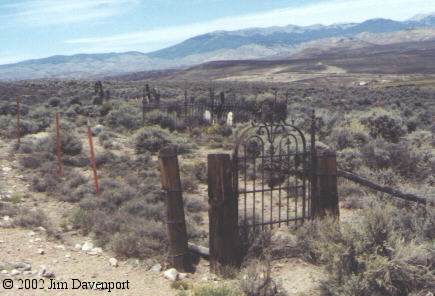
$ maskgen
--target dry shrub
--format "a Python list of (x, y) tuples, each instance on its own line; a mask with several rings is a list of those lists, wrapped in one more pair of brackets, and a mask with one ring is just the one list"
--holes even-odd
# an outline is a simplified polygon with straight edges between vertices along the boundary
[(24, 156), (20, 159), (20, 163), (24, 168), (31, 169), (36, 169), (41, 165), (41, 161), (37, 158), (33, 156)]
[(177, 130), (177, 126), (176, 113), (168, 114), (162, 112), (157, 110), (147, 113), (145, 119), (147, 123), (152, 124), (158, 125), (162, 128), (164, 129), (168, 129), (171, 131)]
[(238, 289), (234, 287), (224, 284), (218, 284), (220, 285), (212, 284), (205, 284), (194, 287), (192, 290), (185, 291), (181, 291), (176, 295), (179, 296), (243, 296), (243, 293)]
[(59, 235), (51, 222), (43, 211), (38, 209), (31, 209), (23, 207), (17, 207), (12, 216), (13, 218), (13, 225), (19, 227), (31, 228), (42, 227), (46, 230), (47, 235), (52, 236), (57, 236)]
[[(98, 244), (109, 247), (119, 256), (145, 258), (156, 256), (161, 256), (166, 252), (167, 240), (164, 219), (165, 211), (162, 194), (158, 185), (158, 180), (155, 176), (142, 178), (132, 176), (124, 176), (124, 180), (120, 179), (102, 179), (100, 196), (86, 195), (80, 200), (79, 207), (73, 218), (73, 225), (81, 230), (86, 234), (93, 234)], [(188, 222), (190, 238), (203, 237), (203, 233), (199, 231), (196, 223)]]
[(186, 153), (193, 149), (195, 146), (190, 143), (184, 138), (179, 137), (176, 133), (170, 133), (160, 128), (156, 127), (148, 127), (140, 130), (136, 133), (134, 137), (134, 141), (136, 153), (141, 154), (141, 153), (150, 152), (154, 153), (157, 152), (164, 147), (171, 146), (175, 147), (178, 153)]
[(198, 186), (197, 182), (192, 175), (185, 175), (187, 176), (183, 176), (181, 180), (182, 188), (183, 191), (189, 193), (193, 193), (197, 192), (198, 188)]
[[(402, 218), (402, 209), (387, 204), (375, 202), (370, 208), (363, 210), (360, 221), (355, 221), (351, 224), (340, 225), (332, 218), (308, 223), (298, 230), (297, 238), (302, 255), (311, 261), (324, 264), (328, 274), (328, 279), (324, 281), (322, 285), (327, 295), (375, 295), (398, 296), (429, 291), (435, 287), (432, 275), (434, 268), (434, 256), (428, 239), (421, 236), (424, 223), (418, 222), (414, 219)], [(411, 237), (407, 236), (409, 228), (414, 229), (420, 229)], [(422, 213), (417, 210), (412, 213), (419, 219)], [(427, 212), (421, 219), (426, 220), (431, 219)], [(399, 223), (396, 219), (403, 220)]]
[(195, 197), (186, 197), (185, 200), (184, 205), (186, 209), (189, 213), (193, 213), (204, 212), (208, 210), (208, 204), (206, 200), (204, 199), (199, 198)]
[(206, 183), (207, 181), (207, 166), (205, 162), (203, 162), (195, 161), (194, 163), (190, 164), (183, 164), (181, 168), (181, 170), (183, 174), (195, 177), (199, 182)]
[(241, 278), (239, 283), (241, 289), (246, 296), (282, 296), (286, 295), (286, 293), (279, 284), (276, 283), (271, 277), (271, 264), (269, 260), (264, 260), (262, 261), (256, 261), (251, 263), (245, 270), (241, 275)]
[(131, 106), (126, 103), (122, 102), (123, 103), (118, 103), (118, 105), (113, 108), (106, 117), (106, 124), (116, 130), (122, 131), (123, 130), (133, 130), (139, 128), (141, 125), (142, 121), (140, 113), (139, 108), (135, 108)]

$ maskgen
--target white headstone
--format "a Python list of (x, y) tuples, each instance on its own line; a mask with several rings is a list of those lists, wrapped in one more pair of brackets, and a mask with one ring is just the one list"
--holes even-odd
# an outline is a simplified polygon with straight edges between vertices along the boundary
[(229, 112), (227, 116), (227, 119), (226, 124), (229, 126), (233, 126), (234, 115), (233, 112)]
[(206, 122), (211, 122), (211, 114), (209, 110), (206, 110), (204, 113), (204, 120), (208, 121)]

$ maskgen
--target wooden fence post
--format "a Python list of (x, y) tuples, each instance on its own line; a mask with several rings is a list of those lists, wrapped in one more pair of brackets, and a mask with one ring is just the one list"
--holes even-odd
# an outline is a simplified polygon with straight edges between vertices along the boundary
[(21, 114), (20, 107), (20, 98), (18, 95), (16, 98), (17, 116), (17, 125), (16, 129), (17, 137), (17, 143), (18, 147), (20, 146), (21, 142), (21, 136), (20, 119), (20, 112)]
[(93, 171), (93, 175), (95, 184), (95, 188), (96, 194), (99, 194), (99, 183), (97, 171), (95, 156), (93, 143), (92, 132), (89, 121), (88, 122), (88, 139), (90, 151), (90, 158), (91, 166)]
[(328, 215), (339, 216), (338, 190), (337, 185), (337, 161), (335, 152), (324, 152), (317, 154), (316, 171), (314, 183), (316, 181), (316, 192), (313, 192), (312, 211), (313, 218), (324, 217)]
[(210, 267), (212, 272), (219, 274), (222, 266), (229, 266), (238, 267), (240, 263), (240, 249), (238, 227), (238, 204), (233, 185), (233, 173), (230, 155), (226, 154), (208, 154), (208, 186), (209, 202), (210, 206), (209, 211), (209, 237), (210, 259)]
[(56, 146), (57, 156), (59, 171), (59, 175), (62, 176), (63, 176), (64, 172), (63, 172), (62, 153), (62, 147), (60, 129), (60, 115), (58, 111), (56, 114)]
[(173, 148), (162, 148), (159, 153), (159, 163), (162, 189), (166, 192), (166, 208), (167, 230), (169, 245), (169, 263), (178, 270), (190, 272), (193, 268), (190, 254), (188, 248), (188, 240), (185, 220), (183, 199), (177, 154)]

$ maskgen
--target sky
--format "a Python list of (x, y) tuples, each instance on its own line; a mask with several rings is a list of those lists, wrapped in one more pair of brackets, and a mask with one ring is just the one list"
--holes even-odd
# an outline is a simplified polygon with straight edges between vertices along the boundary
[(397, 20), (406, 20), (416, 15), (435, 12), (435, 0), (429, 0), (212, 0), (0, 0), (0, 64), (4, 64), (61, 54), (66, 55), (81, 53), (122, 52), (129, 51), (149, 52), (173, 45), (194, 36), (217, 30), (235, 30), (253, 27), (283, 26), (291, 24), (296, 25), (331, 24), (335, 23), (358, 22), (373, 18), (387, 18)]

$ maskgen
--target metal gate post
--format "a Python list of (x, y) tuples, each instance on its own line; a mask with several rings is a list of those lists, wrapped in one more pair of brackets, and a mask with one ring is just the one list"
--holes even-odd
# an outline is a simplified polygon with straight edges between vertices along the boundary
[(216, 273), (220, 273), (221, 267), (226, 266), (238, 267), (240, 263), (240, 254), (238, 224), (238, 203), (233, 184), (233, 168), (230, 155), (226, 154), (208, 154), (208, 190), (210, 207), (209, 210), (209, 236), (210, 258), (210, 267), (212, 272)]

